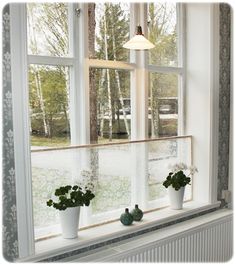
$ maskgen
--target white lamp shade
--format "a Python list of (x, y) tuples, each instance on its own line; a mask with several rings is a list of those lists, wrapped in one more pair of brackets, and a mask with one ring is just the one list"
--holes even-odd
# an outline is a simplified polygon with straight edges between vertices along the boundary
[(155, 45), (153, 44), (142, 35), (136, 35), (127, 42), (123, 45), (124, 48), (138, 50), (146, 50), (151, 49), (155, 47)]

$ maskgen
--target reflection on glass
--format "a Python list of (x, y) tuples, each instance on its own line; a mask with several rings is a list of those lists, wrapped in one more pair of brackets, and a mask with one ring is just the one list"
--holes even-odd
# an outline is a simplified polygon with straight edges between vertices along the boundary
[(68, 29), (68, 3), (27, 3), (27, 17), (28, 51), (29, 54), (38, 55), (59, 56), (64, 56), (68, 55), (69, 40)]
[(69, 90), (69, 72), (68, 67), (56, 66), (50, 66), (30, 65), (29, 70), (29, 101), (31, 128), (30, 126), (31, 140), (31, 145), (34, 148), (41, 146), (46, 147), (54, 146), (69, 145), (70, 141), (70, 126), (68, 106)]
[(91, 139), (91, 143), (97, 143), (95, 142), (103, 143), (111, 141), (119, 141), (123, 139), (129, 139), (130, 135), (131, 110), (130, 93), (130, 72), (124, 70), (102, 69), (97, 69), (91, 68), (90, 71), (90, 81), (90, 117), (91, 125), (90, 132), (92, 132)]
[(129, 61), (129, 51), (121, 46), (128, 41), (129, 37), (129, 27), (130, 5), (129, 3), (101, 3), (97, 2), (96, 4), (89, 4), (88, 16), (89, 40), (89, 50), (90, 58), (94, 58), (106, 60)]
[[(152, 140), (148, 142), (141, 141), (137, 143), (129, 143), (71, 148), (67, 149), (60, 148), (59, 150), (35, 150), (31, 152), (32, 170), (33, 196), (33, 203), (35, 231), (36, 239), (51, 234), (60, 233), (60, 230), (55, 230), (55, 225), (59, 225), (58, 211), (53, 208), (46, 207), (46, 201), (51, 198), (55, 189), (63, 185), (71, 185), (83, 183), (93, 183), (95, 196), (89, 207), (81, 207), (80, 228), (117, 219), (126, 207), (133, 208), (135, 203), (139, 204), (143, 211), (149, 210), (169, 205), (166, 189), (163, 188), (162, 183), (169, 172), (168, 165), (179, 162), (191, 165), (191, 137), (184, 138), (159, 140)], [(187, 186), (186, 191), (185, 200), (191, 199), (191, 186)]]
[(149, 130), (149, 137), (153, 138), (157, 137), (161, 137), (176, 136), (178, 133), (178, 74), (150, 73), (149, 78), (149, 112), (148, 116)]
[(149, 54), (149, 64), (161, 66), (178, 66), (177, 43), (177, 32), (176, 28), (177, 24), (176, 11), (176, 3), (158, 2), (160, 3), (148, 3), (148, 38), (154, 45), (155, 43), (155, 48), (151, 49), (148, 54)]

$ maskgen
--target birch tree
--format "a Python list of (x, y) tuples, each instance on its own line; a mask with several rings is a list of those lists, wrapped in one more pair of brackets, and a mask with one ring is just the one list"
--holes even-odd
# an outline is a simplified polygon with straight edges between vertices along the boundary
[[(130, 132), (129, 127), (127, 120), (126, 114), (125, 107), (123, 99), (123, 96), (121, 91), (121, 87), (119, 73), (116, 69), (115, 71), (115, 76), (118, 89), (119, 97), (120, 102), (121, 104), (124, 120), (126, 131), (128, 135), (129, 136), (130, 136)], [(112, 38), (113, 42), (114, 58), (115, 62), (117, 60), (116, 53), (116, 41), (114, 32), (114, 28), (112, 28), (112, 33), (113, 31)]]
[[(106, 69), (107, 81), (107, 86), (108, 104), (108, 110), (109, 128), (109, 141), (112, 141), (112, 113), (111, 96), (111, 89), (110, 74), (109, 69)], [(105, 55), (105, 59), (108, 60), (108, 52), (107, 35), (107, 19), (105, 14), (104, 19), (104, 37)]]
[[(177, 57), (177, 45), (176, 43), (177, 39), (176, 30), (175, 19), (173, 19), (175, 16), (176, 8), (174, 4), (160, 3), (149, 3), (148, 6), (149, 22), (148, 20), (149, 34), (149, 40), (155, 44), (155, 48), (151, 49), (149, 52), (149, 63), (151, 64), (163, 66), (169, 66), (170, 62), (174, 62)], [(156, 74), (151, 74), (150, 91), (151, 122), (151, 137), (159, 137), (161, 126), (159, 113), (160, 101), (160, 97), (167, 93), (162, 91), (162, 82), (160, 75)], [(167, 81), (168, 84), (171, 78), (170, 76)]]
[[(101, 8), (101, 13), (103, 13), (100, 19), (99, 28), (99, 33), (96, 39), (99, 48), (97, 52), (98, 59), (128, 61), (127, 51), (122, 46), (124, 42), (128, 39), (129, 25), (129, 20), (127, 16), (125, 16), (120, 4), (106, 3)], [(117, 127), (115, 132), (119, 133), (119, 108), (121, 108), (124, 119), (125, 130), (128, 136), (130, 135), (129, 125), (127, 120), (127, 116), (125, 110), (125, 106), (123, 98), (123, 94), (129, 95), (129, 85), (128, 80), (121, 84), (121, 75), (126, 76), (126, 72), (120, 73), (117, 69), (112, 70), (107, 69), (100, 71), (99, 90), (103, 90), (105, 84), (107, 92), (105, 98), (103, 93), (98, 93), (102, 96), (99, 97), (101, 104), (100, 110), (101, 114), (100, 127), (101, 135), (103, 134), (104, 116), (102, 113), (104, 108), (108, 118), (109, 138), (111, 141), (113, 126), (114, 123)]]
[[(41, 78), (39, 68), (38, 66), (34, 65), (35, 66), (31, 66), (31, 70), (34, 76), (36, 91), (38, 97), (40, 109), (42, 113), (42, 118), (44, 131), (44, 135), (47, 136), (49, 135), (48, 125), (46, 119), (46, 115), (43, 97), (42, 90)], [(38, 49), (36, 37), (36, 29), (34, 25), (33, 26), (33, 22), (31, 26), (31, 19), (29, 18), (33, 18), (33, 6), (31, 6), (31, 9), (29, 6), (27, 15), (29, 26), (32, 29), (31, 34), (31, 38), (29, 39), (29, 43), (30, 47), (34, 54), (38, 54)]]
[[(90, 97), (90, 143), (97, 143), (98, 139), (97, 126), (98, 121), (97, 120), (97, 93), (95, 81), (95, 70), (94, 68), (90, 68), (89, 74), (89, 78), (90, 90), (89, 89)], [(95, 28), (96, 24), (95, 19), (95, 4), (93, 3), (89, 3), (88, 6), (88, 26), (89, 30), (88, 34), (89, 58), (94, 58), (95, 56)]]
[[(43, 4), (31, 3), (27, 5), (28, 16), (29, 42), (29, 47), (32, 54), (40, 55), (41, 54), (53, 56), (65, 56), (68, 52), (68, 20), (67, 5), (62, 3), (54, 4), (53, 3)], [(53, 126), (54, 122), (52, 121), (53, 113), (47, 113), (47, 108), (45, 106), (45, 96), (42, 91), (42, 83), (41, 79), (42, 71), (47, 68), (37, 66), (30, 66), (31, 73), (35, 75), (35, 84), (37, 89), (38, 99), (39, 99), (42, 113), (42, 118), (44, 126), (44, 132), (45, 136), (52, 136)], [(64, 119), (66, 123), (66, 127), (69, 128), (68, 108), (69, 96), (69, 76), (66, 67), (57, 66), (57, 70), (62, 80), (58, 80), (59, 85), (66, 80), (65, 86), (66, 100), (59, 105), (62, 107), (62, 113), (64, 113)], [(58, 108), (50, 106), (50, 110)], [(47, 88), (50, 90), (50, 87)]]

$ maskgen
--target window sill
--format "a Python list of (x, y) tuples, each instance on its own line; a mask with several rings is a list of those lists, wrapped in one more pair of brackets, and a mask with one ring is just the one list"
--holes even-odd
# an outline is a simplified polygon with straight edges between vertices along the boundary
[(47, 239), (35, 243), (35, 255), (18, 261), (31, 261), (36, 262), (48, 258), (63, 254), (63, 253), (70, 252), (74, 250), (85, 249), (84, 251), (88, 251), (88, 248), (92, 249), (97, 247), (95, 245), (99, 244), (99, 247), (109, 244), (107, 241), (120, 237), (125, 237), (125, 236), (133, 233), (137, 233), (144, 230), (171, 222), (176, 221), (179, 219), (187, 217), (213, 209), (220, 207), (220, 202), (212, 204), (205, 204), (197, 202), (192, 201), (184, 204), (184, 208), (181, 210), (174, 210), (167, 208), (145, 214), (143, 218), (140, 222), (135, 222), (130, 226), (126, 226), (122, 225), (119, 221), (112, 223), (99, 226), (84, 230), (78, 232), (78, 238), (74, 239), (64, 239), (60, 236), (58, 237)]

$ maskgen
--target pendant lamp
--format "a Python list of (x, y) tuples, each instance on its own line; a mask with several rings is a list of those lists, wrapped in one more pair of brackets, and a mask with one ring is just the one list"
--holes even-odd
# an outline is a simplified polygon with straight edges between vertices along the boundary
[(139, 26), (137, 26), (137, 30), (136, 35), (123, 45), (124, 48), (136, 50), (146, 50), (151, 49), (155, 47), (155, 45), (150, 42), (150, 41), (145, 38), (142, 32), (142, 28), (139, 24)]

